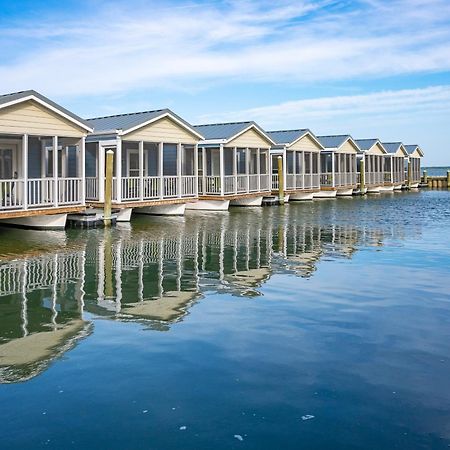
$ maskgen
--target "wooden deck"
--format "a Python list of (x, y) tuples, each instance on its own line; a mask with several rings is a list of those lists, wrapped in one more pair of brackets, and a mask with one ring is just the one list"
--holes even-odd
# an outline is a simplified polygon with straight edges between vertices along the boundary
[(85, 210), (86, 206), (79, 205), (75, 206), (69, 206), (53, 208), (39, 209), (31, 209), (16, 211), (0, 211), (0, 219), (8, 219), (25, 217), (29, 217), (47, 215), (63, 214), (80, 212)]
[[(147, 200), (143, 201), (121, 202), (119, 203), (112, 201), (112, 208), (117, 209), (135, 208), (156, 206), (160, 206), (194, 202), (199, 199), (196, 197), (185, 197), (181, 198), (169, 199)], [(87, 204), (88, 206), (98, 208), (103, 208), (104, 204), (103, 202), (98, 202), (88, 201)]]

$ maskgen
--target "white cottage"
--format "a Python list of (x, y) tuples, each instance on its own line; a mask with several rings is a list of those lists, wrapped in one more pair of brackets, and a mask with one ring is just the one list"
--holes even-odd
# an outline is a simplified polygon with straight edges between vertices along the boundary
[(306, 129), (300, 129), (298, 130), (292, 130), (270, 131), (266, 133), (277, 143), (271, 150), (272, 184), (272, 193), (278, 194), (279, 189), (279, 185), (277, 165), (277, 158), (281, 155), (283, 162), (283, 174), (284, 182), (285, 200), (312, 200), (315, 193), (320, 192), (320, 152), (325, 149), (310, 130)]
[(260, 206), (264, 195), (270, 193), (271, 189), (269, 151), (275, 143), (265, 131), (254, 122), (237, 122), (229, 123), (198, 125), (194, 127), (197, 132), (205, 137), (199, 144), (199, 202), (189, 205), (188, 208), (195, 209), (218, 210), (227, 210), (229, 205), (240, 206)]
[(313, 197), (322, 198), (328, 198), (337, 196), (347, 196), (352, 195), (357, 186), (357, 166), (356, 157), (360, 149), (356, 143), (350, 135), (335, 135), (331, 136), (317, 136), (317, 139), (324, 148), (321, 152), (321, 187), (320, 192), (316, 193)]
[(405, 147), (401, 142), (385, 143), (381, 143), (388, 153), (385, 157), (385, 186), (389, 187), (392, 186), (392, 190), (401, 190), (405, 183), (406, 178), (405, 175), (405, 165), (408, 157), (408, 153)]
[(379, 139), (374, 138), (372, 139), (359, 139), (355, 141), (360, 149), (360, 152), (357, 157), (358, 183), (359, 190), (361, 191), (360, 168), (360, 162), (364, 160), (364, 181), (366, 192), (371, 193), (380, 193), (381, 191), (390, 190), (390, 186), (385, 186), (385, 165), (387, 152), (379, 140)]
[(129, 221), (132, 210), (138, 213), (150, 214), (179, 215), (184, 214), (185, 204), (198, 198), (197, 165), (197, 144), (203, 136), (187, 122), (168, 109), (157, 110), (94, 118), (86, 120), (95, 131), (87, 137), (86, 152), (86, 200), (93, 207), (103, 207), (104, 202), (105, 168), (105, 155), (108, 150), (114, 151), (114, 169), (112, 206), (119, 210), (118, 221)]
[(36, 228), (65, 228), (67, 214), (84, 209), (85, 200), (84, 183), (84, 164), (85, 136), (93, 129), (87, 122), (35, 91), (29, 90), (0, 96), (0, 224), (8, 224)]
[(408, 184), (409, 188), (417, 188), (421, 180), (421, 159), (424, 155), (422, 149), (417, 145), (404, 145), (405, 148), (408, 153), (408, 171), (407, 169)]

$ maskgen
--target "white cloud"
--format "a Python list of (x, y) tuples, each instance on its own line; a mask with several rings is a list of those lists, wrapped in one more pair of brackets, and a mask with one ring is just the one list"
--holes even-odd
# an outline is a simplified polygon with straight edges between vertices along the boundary
[(389, 1), (367, 0), (355, 3), (350, 11), (345, 2), (333, 1), (286, 0), (281, 2), (236, 1), (224, 3), (191, 3), (179, 8), (143, 4), (138, 7), (101, 4), (98, 14), (70, 18), (53, 17), (45, 21), (23, 21), (0, 31), (0, 45), (11, 55), (0, 63), (1, 90), (9, 91), (32, 87), (49, 95), (68, 96), (121, 92), (129, 90), (166, 88), (188, 90), (198, 89), (199, 83), (206, 89), (210, 83), (267, 82), (307, 83), (368, 77), (381, 78), (392, 75), (450, 70), (450, 6), (447, 0), (399, 0)]

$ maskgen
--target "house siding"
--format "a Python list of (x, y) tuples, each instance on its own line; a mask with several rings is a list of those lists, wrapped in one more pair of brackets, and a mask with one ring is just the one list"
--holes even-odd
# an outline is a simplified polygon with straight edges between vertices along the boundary
[(254, 129), (250, 129), (233, 140), (228, 143), (226, 147), (242, 147), (247, 148), (245, 147), (254, 148), (270, 148), (272, 144), (266, 140), (258, 133)]
[(337, 152), (340, 153), (357, 153), (357, 149), (348, 141), (346, 141), (339, 149)]
[(307, 135), (303, 137), (293, 145), (289, 147), (289, 150), (296, 150), (303, 151), (318, 152), (322, 149), (321, 148), (310, 136)]

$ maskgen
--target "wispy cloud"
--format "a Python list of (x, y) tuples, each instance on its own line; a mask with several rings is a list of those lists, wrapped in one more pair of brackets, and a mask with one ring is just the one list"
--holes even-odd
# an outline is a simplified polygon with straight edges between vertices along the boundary
[(50, 95), (67, 96), (122, 92), (129, 90), (169, 88), (189, 91), (208, 87), (210, 83), (269, 82), (292, 83), (309, 83), (367, 77), (380, 78), (395, 75), (450, 70), (450, 6), (448, 0), (363, 0), (353, 3), (351, 10), (344, 1), (285, 0), (280, 2), (241, 1), (201, 3), (190, 2), (176, 7), (172, 4), (143, 3), (122, 5), (99, 2), (98, 13), (71, 17), (54, 16), (46, 20), (23, 20), (0, 30), (0, 43), (7, 57), (0, 62), (0, 81), (4, 92), (32, 86)]

